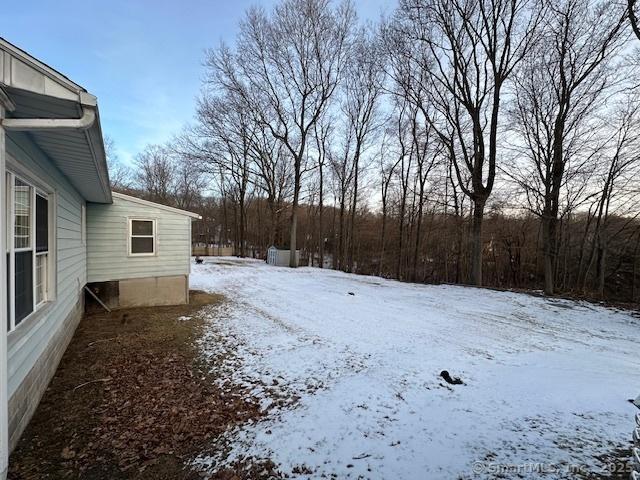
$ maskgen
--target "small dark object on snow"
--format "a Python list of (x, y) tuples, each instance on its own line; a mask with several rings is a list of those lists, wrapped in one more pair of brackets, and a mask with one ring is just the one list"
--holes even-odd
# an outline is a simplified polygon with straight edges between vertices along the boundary
[(628, 401), (638, 408), (640, 409), (640, 394), (635, 400), (633, 399), (629, 399)]
[(203, 259), (199, 257), (196, 257), (195, 260), (196, 264), (201, 264), (203, 263)]
[(128, 313), (123, 313), (121, 319), (121, 324), (123, 324), (123, 325), (128, 323), (129, 317)]
[(355, 293), (353, 292), (348, 292), (349, 295), (354, 296), (355, 296)]
[(443, 370), (442, 372), (441, 370), (440, 376), (448, 383), (454, 385), (460, 385), (465, 383), (458, 377), (452, 378), (447, 370)]

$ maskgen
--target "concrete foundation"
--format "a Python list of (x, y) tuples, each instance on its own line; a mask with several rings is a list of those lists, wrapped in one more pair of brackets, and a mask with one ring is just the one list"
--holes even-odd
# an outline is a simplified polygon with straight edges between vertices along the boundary
[(188, 303), (188, 276), (180, 275), (179, 276), (157, 277), (135, 279), (121, 280), (119, 283), (119, 308), (142, 306), (175, 305)]
[(9, 442), (10, 452), (14, 449), (20, 437), (34, 413), (50, 381), (54, 375), (61, 359), (74, 334), (75, 330), (83, 316), (84, 310), (83, 300), (80, 300), (65, 320), (62, 326), (48, 344), (47, 348), (34, 365), (16, 391), (9, 400), (8, 408), (9, 414)]
[[(111, 309), (151, 306), (174, 305), (186, 304), (189, 300), (188, 289), (189, 285), (188, 276), (184, 275), (153, 277), (102, 282), (96, 282), (88, 284), (89, 289), (106, 305)], [(86, 312), (102, 311), (103, 307), (89, 295), (85, 295)]]

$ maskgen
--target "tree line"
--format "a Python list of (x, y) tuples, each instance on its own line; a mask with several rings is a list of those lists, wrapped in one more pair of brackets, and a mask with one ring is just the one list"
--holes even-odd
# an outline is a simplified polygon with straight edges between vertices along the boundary
[(234, 246), (237, 255), (263, 257), (270, 244), (291, 249), (291, 266), (296, 248), (310, 265), (419, 282), (464, 283), (512, 288), (542, 288), (546, 294), (565, 292), (636, 301), (640, 295), (640, 98), (638, 4), (632, 0), (400, 0), (393, 13), (375, 23), (359, 21), (354, 3), (325, 0), (282, 0), (271, 9), (251, 7), (238, 26), (236, 41), (219, 45), (205, 52), (206, 73), (193, 122), (164, 146), (150, 145), (136, 157), (136, 167), (129, 170), (111, 157), (111, 177), (116, 187), (202, 214), (202, 223), (194, 225), (194, 241)]

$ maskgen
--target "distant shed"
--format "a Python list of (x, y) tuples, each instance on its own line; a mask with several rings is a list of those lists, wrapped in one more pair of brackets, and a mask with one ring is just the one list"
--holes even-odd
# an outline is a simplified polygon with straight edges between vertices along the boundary
[[(290, 250), (279, 249), (272, 245), (267, 252), (267, 262), (269, 265), (280, 266), (290, 266)], [(300, 254), (300, 250), (296, 250), (296, 266), (299, 266)]]
[(171, 305), (188, 303), (188, 299), (191, 247), (191, 222), (200, 216), (196, 214), (130, 196), (113, 192), (113, 204), (87, 204), (87, 282), (94, 292), (111, 307), (123, 307), (153, 305)]

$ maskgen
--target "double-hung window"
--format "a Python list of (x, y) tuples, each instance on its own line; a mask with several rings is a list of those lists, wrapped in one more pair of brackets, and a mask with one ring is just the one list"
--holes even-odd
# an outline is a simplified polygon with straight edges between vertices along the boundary
[(156, 219), (129, 219), (129, 256), (151, 256), (156, 254)]
[(8, 173), (6, 178), (7, 192), (7, 277), (8, 331), (13, 330), (28, 316), (46, 302), (49, 298), (50, 227), (49, 223), (50, 211), (50, 199), (48, 194), (28, 181), (12, 173)]

